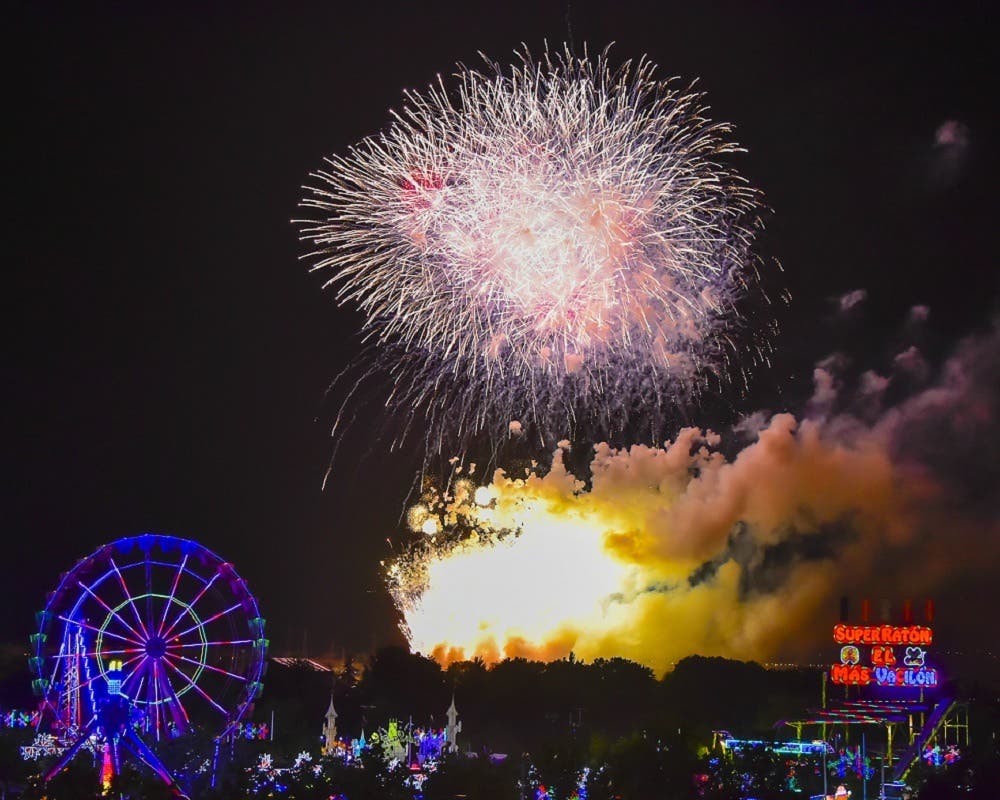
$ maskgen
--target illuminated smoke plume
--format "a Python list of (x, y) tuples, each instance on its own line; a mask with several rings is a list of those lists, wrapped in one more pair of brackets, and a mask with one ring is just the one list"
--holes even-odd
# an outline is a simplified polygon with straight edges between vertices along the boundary
[[(444, 661), (480, 656), (491, 662), (509, 655), (551, 659), (573, 652), (582, 659), (623, 655), (661, 671), (688, 654), (719, 655), (744, 659), (819, 658), (839, 596), (924, 597), (957, 580), (971, 586), (996, 566), (1000, 531), (997, 496), (1000, 335), (967, 341), (945, 365), (939, 382), (871, 419), (834, 410), (832, 397), (821, 414), (799, 421), (787, 414), (749, 421), (742, 432), (759, 431), (756, 440), (728, 459), (721, 454), (720, 436), (687, 428), (665, 447), (595, 448), (587, 484), (566, 470), (563, 450), (556, 451), (551, 469), (518, 476), (498, 473), (483, 487), (466, 478), (453, 480), (445, 493), (430, 492), (410, 513), (410, 527), (425, 532), (422, 544), (388, 566), (388, 578), (412, 647)], [(849, 409), (883, 391), (888, 380), (866, 372), (854, 394), (839, 399)]]
[(740, 303), (757, 297), (757, 262), (750, 251), (760, 223), (759, 194), (723, 161), (738, 149), (728, 124), (709, 121), (701, 93), (654, 77), (655, 66), (644, 59), (612, 70), (606, 55), (577, 57), (568, 50), (533, 60), (526, 50), (509, 70), (489, 61), (485, 73), (460, 66), (451, 84), (441, 81), (422, 92), (411, 91), (385, 131), (364, 141), (313, 174), (303, 205), (316, 215), (300, 223), (315, 269), (327, 272), (338, 301), (360, 309), (369, 350), (343, 380), (346, 385), (390, 382), (389, 411), (405, 433), (417, 427), (433, 453), (481, 434), (499, 442), (511, 420), (548, 445), (566, 434), (617, 438), (630, 428), (658, 438), (677, 407), (702, 389), (744, 376), (766, 353), (770, 324), (757, 321), (751, 333), (740, 331)]

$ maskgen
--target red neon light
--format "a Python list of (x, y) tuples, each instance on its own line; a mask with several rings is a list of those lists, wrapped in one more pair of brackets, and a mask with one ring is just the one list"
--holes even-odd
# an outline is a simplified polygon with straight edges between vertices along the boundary
[(891, 666), (895, 666), (896, 660), (892, 646), (880, 646), (872, 647), (872, 663), (874, 667)]
[(102, 789), (106, 795), (110, 790), (114, 776), (114, 767), (111, 756), (110, 745), (105, 743), (102, 756), (101, 781)]
[(929, 627), (916, 625), (906, 626), (876, 625), (852, 625), (840, 623), (833, 627), (833, 637), (835, 642), (839, 644), (893, 645), (902, 644), (915, 644), (928, 645), (932, 643), (932, 631)]
[(830, 672), (830, 679), (832, 683), (838, 684), (861, 685), (867, 686), (873, 681), (871, 670), (869, 667), (858, 665), (850, 665), (838, 664), (832, 666)]

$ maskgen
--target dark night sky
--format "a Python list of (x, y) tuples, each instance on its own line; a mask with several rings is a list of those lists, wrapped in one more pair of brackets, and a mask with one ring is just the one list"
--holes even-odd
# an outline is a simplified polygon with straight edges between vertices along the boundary
[[(4, 280), (3, 616), (0, 640), (23, 641), (59, 574), (103, 542), (150, 529), (195, 538), (234, 562), (261, 601), (276, 650), (299, 647), (306, 628), (311, 651), (400, 640), (378, 570), (419, 462), (416, 453), (389, 454), (378, 444), (362, 459), (338, 457), (333, 485), (320, 490), (331, 448), (326, 386), (354, 351), (357, 319), (320, 290), (321, 276), (307, 274), (291, 219), (310, 168), (382, 126), (405, 87), (420, 88), (458, 61), (477, 63), (477, 50), (504, 61), (522, 41), (534, 49), (567, 38), (565, 2), (355, 4), (211, 3), (24, 3), (4, 20), (9, 37), (6, 106)], [(760, 379), (746, 407), (792, 408), (808, 394), (812, 364), (834, 349), (846, 349), (874, 369), (884, 365), (908, 307), (924, 302), (933, 308), (925, 350), (938, 359), (963, 335), (984, 329), (997, 311), (995, 21), (954, 2), (914, 12), (911, 3), (806, 4), (572, 2), (573, 38), (597, 49), (614, 40), (619, 59), (648, 53), (666, 75), (699, 77), (717, 117), (733, 121), (750, 154), (738, 162), (776, 210), (763, 248), (783, 263), (793, 302), (782, 311), (775, 369)], [(829, 323), (833, 298), (864, 286), (870, 299), (852, 327)], [(950, 158), (934, 145), (936, 129), (949, 119), (967, 127), (968, 144)], [(362, 415), (362, 432), (377, 416), (373, 408)], [(363, 449), (357, 435), (347, 451)]]

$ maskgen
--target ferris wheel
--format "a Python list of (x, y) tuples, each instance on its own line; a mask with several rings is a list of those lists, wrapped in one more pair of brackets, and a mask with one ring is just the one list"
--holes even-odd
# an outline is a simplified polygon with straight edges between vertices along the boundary
[[(128, 750), (144, 750), (140, 759), (149, 763), (148, 752), (136, 733), (159, 741), (196, 729), (219, 738), (229, 734), (250, 709), (261, 691), (267, 644), (259, 605), (234, 567), (197, 542), (166, 535), (147, 534), (117, 540), (100, 548), (64, 574), (39, 617), (38, 631), (31, 637), (33, 688), (40, 697), (40, 727), (48, 725), (73, 754), (85, 738), (93, 737), (112, 742), (116, 762), (118, 739)], [(108, 731), (101, 712), (113, 705), (128, 705), (127, 723)]]

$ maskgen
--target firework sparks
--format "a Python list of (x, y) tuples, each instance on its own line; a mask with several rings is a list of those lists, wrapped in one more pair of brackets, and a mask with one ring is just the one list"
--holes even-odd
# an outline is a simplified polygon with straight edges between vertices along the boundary
[[(377, 372), (388, 375), (394, 387), (388, 406), (409, 421), (417, 413), (429, 447), (439, 451), (449, 435), (462, 442), (482, 431), (498, 441), (514, 419), (549, 443), (568, 432), (614, 436), (637, 422), (656, 433), (663, 415), (699, 388), (729, 373), (740, 301), (755, 282), (756, 265), (750, 250), (759, 224), (759, 195), (721, 160), (737, 150), (728, 125), (708, 120), (701, 94), (654, 78), (655, 66), (645, 59), (613, 70), (606, 55), (576, 57), (569, 50), (534, 61), (527, 52), (509, 72), (490, 62), (486, 72), (460, 67), (453, 93), (441, 81), (422, 93), (410, 92), (388, 129), (327, 162), (302, 204), (318, 214), (300, 225), (316, 269), (328, 271), (339, 301), (357, 306), (378, 367), (363, 366), (361, 381)], [(749, 348), (758, 358), (760, 335)]]

